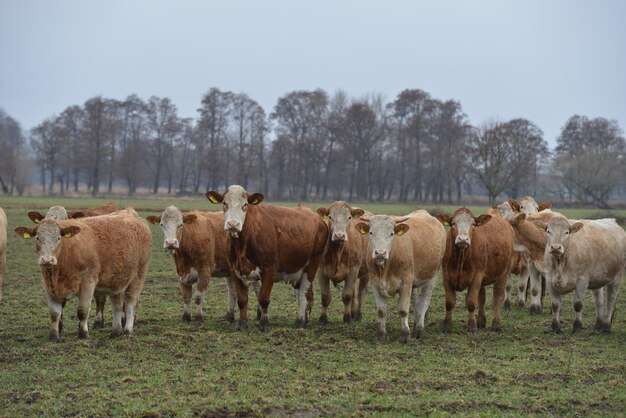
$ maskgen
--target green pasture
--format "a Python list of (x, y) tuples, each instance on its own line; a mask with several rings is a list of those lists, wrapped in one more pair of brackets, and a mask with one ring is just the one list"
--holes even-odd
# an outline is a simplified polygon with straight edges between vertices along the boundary
[[(237, 332), (234, 325), (221, 319), (228, 304), (224, 279), (215, 278), (208, 288), (204, 323), (183, 323), (181, 298), (171, 256), (163, 251), (161, 229), (151, 225), (154, 241), (150, 272), (141, 297), (134, 335), (110, 339), (110, 303), (105, 310), (105, 330), (91, 330), (88, 340), (77, 339), (76, 300), (67, 303), (60, 343), (48, 342), (49, 316), (36, 261), (34, 242), (17, 237), (12, 231), (17, 225), (29, 225), (28, 210), (44, 210), (57, 203), (74, 210), (109, 203), (136, 207), (142, 217), (155, 214), (171, 203), (185, 209), (218, 208), (205, 200), (0, 198), (9, 219), (8, 271), (4, 281), (4, 296), (0, 309), (0, 416), (263, 416), (326, 416), (493, 415), (624, 416), (626, 412), (626, 292), (621, 291), (611, 335), (593, 333), (594, 311), (591, 294), (585, 299), (583, 331), (572, 335), (573, 310), (570, 295), (566, 296), (561, 316), (566, 333), (556, 335), (550, 332), (549, 296), (540, 316), (531, 316), (523, 309), (504, 311), (502, 333), (480, 330), (474, 334), (465, 331), (466, 314), (462, 297), (458, 298), (451, 335), (440, 332), (445, 308), (441, 283), (435, 289), (423, 337), (406, 345), (399, 344), (399, 318), (390, 303), (387, 341), (376, 342), (376, 313), (372, 294), (368, 293), (361, 323), (342, 324), (341, 289), (334, 289), (328, 326), (317, 325), (320, 308), (318, 287), (311, 320), (304, 330), (293, 329), (297, 305), (290, 285), (275, 284), (270, 309), (271, 330), (262, 334), (253, 320), (248, 331)], [(358, 205), (375, 213), (404, 214), (416, 209), (414, 205)], [(576, 219), (597, 215), (598, 210), (563, 212)], [(488, 322), (493, 318), (488, 307)], [(624, 210), (615, 214), (626, 217)]]

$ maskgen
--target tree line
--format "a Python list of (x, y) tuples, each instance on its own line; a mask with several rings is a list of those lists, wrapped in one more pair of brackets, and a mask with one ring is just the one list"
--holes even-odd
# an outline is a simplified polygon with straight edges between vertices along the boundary
[(624, 135), (616, 121), (575, 115), (564, 124), (555, 149), (550, 151), (540, 128), (527, 119), (491, 120), (472, 127), (458, 100), (440, 100), (419, 89), (402, 90), (390, 103), (376, 93), (356, 100), (340, 90), (331, 95), (322, 89), (290, 92), (279, 98), (270, 115), (248, 95), (211, 88), (202, 98), (196, 119), (179, 117), (176, 106), (169, 98), (128, 96), (124, 101), (96, 96), (79, 105), (71, 105), (55, 116), (44, 120), (25, 134), (17, 121), (0, 110), (0, 186), (5, 194), (23, 194), (34, 178), (41, 183), (44, 195), (88, 191), (93, 197), (121, 187), (131, 196), (141, 188), (173, 195), (197, 194), (235, 184), (263, 193), (276, 200), (328, 200), (460, 203), (465, 195), (485, 194), (492, 204), (499, 196), (543, 195), (552, 198), (609, 207), (609, 200), (624, 194), (626, 168)]

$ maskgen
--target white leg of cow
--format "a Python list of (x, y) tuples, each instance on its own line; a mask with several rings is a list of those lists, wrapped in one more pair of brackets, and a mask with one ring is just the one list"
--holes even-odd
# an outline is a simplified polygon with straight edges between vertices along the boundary
[(193, 291), (192, 285), (179, 281), (181, 292), (183, 299), (183, 311), (182, 322), (191, 322), (191, 311), (192, 289)]
[(93, 297), (95, 285), (91, 286), (85, 286), (80, 289), (78, 300), (77, 312), (77, 316), (79, 320), (78, 335), (79, 338), (88, 338), (88, 321), (91, 304), (91, 301)]
[(327, 324), (328, 320), (328, 308), (330, 304), (331, 300), (330, 281), (328, 277), (322, 273), (318, 273), (318, 281), (320, 289), (321, 297), (321, 311), (319, 319), (319, 324)]
[(261, 286), (261, 282), (259, 280), (255, 280), (252, 282), (252, 286), (255, 294), (255, 299), (257, 302), (257, 314), (256, 319), (260, 321), (262, 314), (262, 309), (259, 303), (258, 304), (260, 290)]
[(560, 320), (561, 295), (557, 292), (548, 280), (548, 285), (550, 289), (551, 299), (552, 303), (551, 307), (552, 311), (552, 330), (557, 333), (561, 333)]
[(511, 305), (512, 296), (513, 280), (513, 274), (511, 273), (508, 278), (506, 289), (504, 304), (505, 305), (503, 305), (505, 309), (510, 309)]
[(582, 322), (582, 317), (583, 301), (585, 293), (587, 289), (587, 283), (583, 280), (579, 280), (577, 283), (573, 298), (573, 304), (575, 312), (575, 320), (573, 326), (573, 332), (581, 331), (583, 327)]
[(112, 317), (112, 329), (111, 336), (113, 337), (121, 335), (123, 330), (122, 327), (122, 320), (123, 298), (124, 296), (121, 292), (120, 294), (111, 295)]
[(596, 313), (596, 320), (594, 328), (597, 331), (602, 331), (606, 320), (607, 297), (606, 286), (600, 288), (591, 290), (594, 296), (595, 307)]
[(526, 293), (527, 287), (529, 280), (529, 274), (528, 269), (523, 269), (518, 276), (517, 283), (518, 281), (518, 301), (517, 306), (522, 309), (525, 307)]
[(194, 300), (196, 304), (196, 314), (194, 320), (199, 323), (203, 322), (203, 306), (204, 296), (210, 282), (212, 273), (212, 269), (208, 269), (202, 268), (198, 273), (198, 281), (194, 295)]
[(415, 322), (413, 330), (413, 337), (418, 338), (423, 334), (424, 326), (425, 316), (430, 304), (434, 287), (436, 283), (436, 276), (424, 284), (421, 288), (413, 289), (413, 292), (416, 296), (413, 303), (413, 307), (415, 318)]
[(611, 331), (611, 326), (614, 312), (617, 300), (618, 291), (624, 275), (624, 271), (622, 269), (614, 279), (614, 280), (605, 286), (606, 290), (606, 299), (607, 303), (606, 308), (606, 320), (604, 324), (603, 331), (607, 333)]
[(386, 335), (386, 321), (387, 305), (387, 301), (379, 292), (376, 286), (372, 286), (374, 296), (377, 309), (378, 326), (377, 335), (378, 340), (383, 341)]
[(226, 277), (226, 282), (228, 289), (228, 306), (227, 311), (224, 318), (227, 321), (232, 323), (235, 319), (234, 314), (235, 305), (237, 300), (237, 296), (233, 281), (230, 277)]
[(400, 343), (407, 343), (409, 338), (410, 332), (409, 324), (408, 319), (410, 307), (410, 304), (413, 292), (412, 285), (413, 280), (406, 280), (400, 292), (398, 304), (398, 313), (400, 317), (401, 325), (401, 335), (399, 339)]
[(541, 288), (542, 284), (541, 275), (534, 265), (531, 264), (529, 268), (530, 283), (531, 289), (531, 302), (529, 311), (531, 315), (537, 314), (541, 314), (542, 310), (541, 303)]
[(53, 300), (48, 294), (48, 304), (50, 313), (51, 321), (50, 334), (49, 339), (55, 341), (59, 341), (61, 331), (60, 326), (63, 310), (63, 303)]
[(300, 285), (298, 289), (298, 317), (296, 323), (296, 328), (300, 328), (305, 326), (307, 318), (307, 313), (308, 301), (306, 295), (307, 292), (311, 286), (311, 284), (307, 278), (303, 277), (300, 282)]
[(194, 318), (195, 322), (203, 322), (203, 312), (202, 305), (203, 307), (204, 296), (205, 292), (197, 290), (196, 288), (194, 295), (194, 300), (196, 304), (196, 314)]
[(124, 304), (124, 309), (126, 320), (124, 327), (124, 332), (128, 334), (132, 334), (134, 325), (136, 302), (137, 301), (127, 298)]

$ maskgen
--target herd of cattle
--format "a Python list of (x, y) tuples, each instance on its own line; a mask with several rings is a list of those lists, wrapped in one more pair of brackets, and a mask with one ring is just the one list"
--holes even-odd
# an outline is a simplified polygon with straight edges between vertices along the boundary
[[(314, 212), (303, 206), (289, 208), (262, 203), (263, 194), (249, 194), (243, 187), (232, 185), (224, 193), (206, 192), (209, 202), (223, 205), (223, 211), (181, 211), (170, 205), (158, 216), (148, 216), (148, 222), (161, 225), (165, 247), (173, 256), (184, 303), (183, 321), (191, 321), (191, 299), (196, 303), (195, 321), (203, 321), (203, 298), (212, 276), (227, 277), (229, 301), (225, 319), (235, 321), (235, 303), (239, 308), (238, 330), (248, 327), (248, 288), (251, 284), (258, 298), (257, 315), (262, 331), (269, 327), (268, 312), (272, 287), (276, 281), (290, 283), (295, 290), (298, 305), (297, 328), (307, 324), (313, 301), (313, 281), (317, 277), (321, 294), (320, 324), (327, 323), (331, 298), (330, 283), (342, 283), (343, 322), (359, 321), (368, 287), (372, 289), (377, 309), (378, 339), (385, 339), (387, 301), (398, 293), (398, 311), (401, 322), (401, 342), (420, 337), (438, 274), (441, 270), (445, 296), (444, 332), (450, 332), (457, 291), (467, 290), (465, 305), (468, 312), (467, 330), (485, 327), (486, 286), (493, 285), (493, 330), (501, 330), (501, 308), (510, 306), (513, 274), (518, 275), (519, 305), (525, 305), (527, 285), (530, 281), (531, 313), (541, 312), (543, 288), (550, 290), (553, 331), (561, 332), (559, 316), (562, 295), (574, 291), (575, 331), (582, 328), (581, 317), (585, 290), (592, 289), (596, 308), (595, 330), (610, 332), (618, 291), (626, 265), (626, 233), (613, 219), (571, 220), (551, 210), (549, 204), (538, 205), (532, 197), (505, 202), (476, 217), (468, 208), (459, 208), (451, 215), (438, 214), (435, 218), (422, 209), (403, 216), (375, 215), (340, 201)], [(104, 326), (103, 312), (107, 295), (112, 303), (112, 334), (132, 333), (137, 303), (147, 274), (152, 242), (150, 229), (131, 207), (121, 211), (113, 204), (68, 214), (63, 207), (53, 206), (45, 216), (35, 211), (28, 214), (35, 227), (21, 226), (14, 230), (21, 238), (35, 238), (36, 250), (51, 317), (50, 339), (58, 340), (62, 329), (63, 306), (70, 297), (78, 296), (79, 338), (88, 337), (88, 321), (92, 298), (97, 299), (95, 328)], [(6, 262), (6, 216), (0, 207), (0, 293)], [(415, 317), (411, 333), (408, 318), (411, 306)]]

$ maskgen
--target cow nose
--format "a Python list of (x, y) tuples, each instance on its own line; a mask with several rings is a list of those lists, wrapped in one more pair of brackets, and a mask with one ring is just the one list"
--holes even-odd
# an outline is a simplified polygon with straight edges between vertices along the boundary
[(241, 228), (241, 224), (239, 221), (235, 220), (230, 220), (226, 222), (226, 230), (231, 231), (239, 231)]
[(551, 253), (555, 254), (559, 254), (562, 253), (562, 245), (558, 244), (552, 244), (551, 243), (550, 248)]
[(346, 241), (346, 237), (345, 233), (337, 233), (333, 234), (333, 241), (337, 241), (342, 242)]
[(387, 251), (385, 250), (375, 250), (374, 253), (375, 258), (386, 258), (387, 256)]
[(46, 255), (47, 256), (43, 256), (40, 258), (40, 262), (39, 264), (43, 266), (51, 266), (56, 265), (56, 258), (52, 256)]
[(467, 235), (458, 235), (455, 240), (455, 244), (458, 246), (462, 248), (467, 248), (470, 244), (470, 237)]
[(179, 245), (178, 240), (176, 239), (166, 239), (165, 242), (165, 247), (168, 249), (178, 249)]

